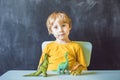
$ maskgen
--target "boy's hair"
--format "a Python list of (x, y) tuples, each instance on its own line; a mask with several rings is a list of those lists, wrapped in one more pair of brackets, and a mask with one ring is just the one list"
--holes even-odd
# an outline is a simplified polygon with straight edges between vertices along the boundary
[(49, 34), (51, 34), (51, 28), (53, 25), (56, 19), (60, 19), (58, 20), (61, 21), (64, 23), (68, 23), (71, 29), (72, 25), (71, 27), (72, 24), (71, 19), (65, 12), (54, 12), (50, 15), (49, 16), (46, 23)]

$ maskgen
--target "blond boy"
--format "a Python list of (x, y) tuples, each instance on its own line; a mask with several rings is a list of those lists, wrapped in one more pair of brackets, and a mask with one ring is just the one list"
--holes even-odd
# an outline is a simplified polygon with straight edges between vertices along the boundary
[[(75, 42), (70, 40), (69, 38), (70, 30), (72, 29), (72, 25), (71, 18), (64, 12), (53, 12), (48, 18), (46, 23), (49, 34), (51, 34), (55, 37), (55, 41), (52, 42), (47, 45), (44, 49), (42, 53), (42, 55), (38, 66), (39, 68), (39, 66), (43, 60), (44, 56), (42, 56), (46, 53), (50, 56), (49, 58), (49, 62), (50, 64), (48, 66), (48, 70), (57, 70), (59, 63), (64, 62), (65, 62), (64, 54), (67, 52), (69, 53), (68, 56), (69, 66), (69, 70), (73, 70), (73, 68), (74, 66), (79, 64), (80, 66), (81, 64), (80, 69), (80, 70), (87, 69), (84, 59), (83, 51), (82, 50), (80, 46), (80, 45)], [(75, 73), (78, 74), (80, 73)], [(79, 68), (78, 66), (77, 68)]]

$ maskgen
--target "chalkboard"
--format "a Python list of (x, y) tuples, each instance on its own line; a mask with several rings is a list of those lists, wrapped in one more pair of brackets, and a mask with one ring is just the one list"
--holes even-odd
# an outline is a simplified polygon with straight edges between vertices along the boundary
[(43, 41), (52, 40), (55, 38), (51, 35), (49, 35), (46, 26), (46, 21), (48, 16), (54, 11), (63, 11), (67, 13), (72, 19), (72, 28), (70, 36), (71, 41), (72, 40), (85, 41), (90, 41), (93, 45), (92, 55), (91, 60), (90, 67), (89, 65), (88, 69), (120, 69), (120, 56), (119, 52), (120, 46), (120, 6), (120, 1), (118, 0), (0, 0), (0, 75), (1, 75), (5, 72), (12, 69), (17, 69), (21, 70), (26, 69), (36, 69), (41, 55), (41, 45)]

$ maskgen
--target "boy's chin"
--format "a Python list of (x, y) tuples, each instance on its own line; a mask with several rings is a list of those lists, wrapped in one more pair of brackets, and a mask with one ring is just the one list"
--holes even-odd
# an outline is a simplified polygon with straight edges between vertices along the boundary
[(60, 37), (57, 39), (61, 40), (65, 40), (65, 38), (64, 37)]
[(57, 40), (61, 41), (65, 41), (67, 40), (63, 38), (61, 38)]

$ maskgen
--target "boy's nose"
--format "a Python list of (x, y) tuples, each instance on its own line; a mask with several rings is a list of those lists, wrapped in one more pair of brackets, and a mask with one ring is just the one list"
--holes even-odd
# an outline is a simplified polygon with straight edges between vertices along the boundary
[(63, 31), (62, 27), (59, 27), (59, 31)]

